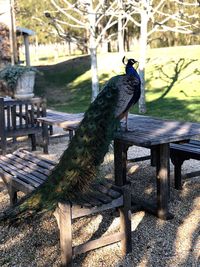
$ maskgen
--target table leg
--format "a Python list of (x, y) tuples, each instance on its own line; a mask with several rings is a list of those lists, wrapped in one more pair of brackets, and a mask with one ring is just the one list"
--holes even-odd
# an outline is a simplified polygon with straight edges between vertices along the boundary
[(69, 131), (69, 139), (71, 142), (73, 135), (74, 137), (74, 131), (71, 129), (67, 130)]
[(42, 136), (43, 134), (43, 150), (45, 154), (48, 154), (48, 148), (49, 140), (48, 129), (48, 125), (46, 123), (42, 123), (42, 127), (43, 131)]
[(162, 219), (169, 219), (173, 217), (169, 212), (168, 209), (168, 205), (170, 194), (169, 195), (170, 189), (169, 191), (170, 186), (169, 181), (169, 172), (170, 174), (169, 167), (169, 144), (162, 144), (157, 146), (156, 150), (157, 150), (156, 164), (156, 168), (157, 188), (157, 216)]

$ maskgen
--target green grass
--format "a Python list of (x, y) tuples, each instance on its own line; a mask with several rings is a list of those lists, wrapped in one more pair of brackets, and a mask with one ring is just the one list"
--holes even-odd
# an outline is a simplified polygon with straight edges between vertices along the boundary
[[(186, 47), (177, 47), (153, 49), (149, 49), (147, 55), (148, 60), (146, 68), (146, 89), (147, 115), (149, 115), (166, 118), (200, 122), (200, 71), (199, 69), (200, 61), (199, 57), (200, 53), (200, 46), (190, 46)], [(89, 55), (70, 59), (58, 64), (40, 67), (40, 69), (43, 73), (43, 76), (37, 76), (36, 85), (36, 94), (45, 96), (48, 101), (48, 106), (60, 111), (73, 112), (85, 112), (90, 102), (91, 94), (90, 60)], [(98, 70), (100, 83), (101, 87), (110, 77), (124, 72), (124, 67), (118, 53), (111, 53), (98, 55)], [(131, 57), (138, 58), (138, 50), (133, 53), (127, 53), (127, 57)], [(135, 113), (139, 113), (136, 106), (131, 111)]]

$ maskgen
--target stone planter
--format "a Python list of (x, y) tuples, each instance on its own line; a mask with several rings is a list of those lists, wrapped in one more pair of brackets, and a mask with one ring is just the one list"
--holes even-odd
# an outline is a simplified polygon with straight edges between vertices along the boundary
[(28, 99), (33, 97), (34, 96), (33, 89), (34, 91), (35, 76), (35, 72), (33, 71), (30, 71), (23, 73), (19, 78), (17, 82), (16, 88), (14, 94), (14, 98), (21, 99)]

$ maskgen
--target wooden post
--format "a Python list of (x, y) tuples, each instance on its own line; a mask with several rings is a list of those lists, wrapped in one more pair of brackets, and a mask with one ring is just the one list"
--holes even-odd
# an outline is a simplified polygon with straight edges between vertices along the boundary
[(70, 204), (67, 204), (59, 203), (57, 208), (55, 214), (54, 214), (57, 220), (58, 226), (60, 230), (60, 239), (61, 257), (61, 266), (63, 267), (67, 267), (72, 266), (72, 213)]
[(121, 240), (122, 252), (125, 255), (131, 252), (132, 252), (132, 247), (131, 228), (131, 191), (127, 188), (131, 186), (129, 185), (127, 185), (123, 187), (123, 195), (124, 203), (123, 207), (119, 208), (120, 214), (120, 227), (121, 233), (124, 233), (125, 235), (123, 239)]
[(42, 123), (42, 129), (43, 143), (43, 152), (46, 154), (48, 154), (48, 148), (49, 140), (48, 129), (48, 125), (46, 123)]
[(175, 189), (180, 190), (182, 189), (182, 175), (181, 168), (184, 161), (184, 159), (182, 159), (180, 155), (177, 156), (172, 154), (171, 157), (172, 162), (174, 165), (174, 179)]
[(156, 164), (157, 180), (157, 209), (158, 217), (162, 219), (169, 219), (168, 207), (169, 195), (169, 144), (163, 144), (157, 146), (157, 160)]
[(0, 145), (1, 143), (2, 154), (5, 155), (6, 153), (7, 146), (6, 139), (5, 126), (6, 128), (5, 123), (5, 114), (4, 103), (4, 99), (2, 98), (0, 98), (0, 135), (1, 141)]
[(36, 151), (36, 138), (35, 134), (31, 134), (29, 135), (31, 139), (31, 143), (32, 151)]
[[(43, 144), (43, 152), (46, 154), (48, 154), (48, 148), (49, 140), (48, 129), (48, 125), (46, 123), (42, 123), (42, 128)], [(44, 97), (42, 100), (42, 117), (46, 117), (47, 113), (46, 112), (46, 100)], [(53, 134), (53, 130), (52, 130), (53, 128), (52, 127), (50, 128)], [(50, 133), (51, 135), (51, 132)]]
[(182, 163), (184, 163), (179, 161), (175, 164), (174, 169), (174, 177), (175, 189), (180, 190), (182, 189), (182, 182), (181, 171)]

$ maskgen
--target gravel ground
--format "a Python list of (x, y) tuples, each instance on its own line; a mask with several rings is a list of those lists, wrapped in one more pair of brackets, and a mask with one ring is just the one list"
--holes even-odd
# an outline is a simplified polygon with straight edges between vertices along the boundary
[[(200, 177), (195, 177), (184, 181), (183, 190), (179, 192), (173, 189), (173, 181), (172, 179), (171, 193), (170, 210), (175, 216), (172, 220), (166, 221), (161, 220), (143, 211), (132, 213), (132, 241), (133, 251), (125, 257), (122, 257), (119, 243), (92, 251), (78, 256), (74, 260), (74, 266), (87, 267), (110, 267), (114, 266), (123, 267), (165, 267), (199, 267), (200, 265), (200, 191)], [(0, 266), (5, 267), (9, 266), (16, 267), (41, 267), (60, 266), (60, 254), (58, 234), (58, 230), (54, 216), (51, 214), (46, 214), (41, 217), (36, 218), (27, 224), (24, 223), (14, 227), (5, 227), (0, 226)], [(98, 215), (77, 219), (73, 225), (73, 239), (74, 245), (82, 242), (93, 237), (96, 233), (105, 235), (113, 231), (117, 231), (119, 219), (115, 210), (113, 213), (105, 212)], [(139, 163), (130, 164), (129, 167), (128, 177), (132, 185), (132, 193), (134, 197), (140, 196), (147, 200), (155, 197), (156, 188), (155, 179), (155, 168), (151, 167), (149, 161), (144, 161)], [(58, 158), (69, 141), (67, 137), (63, 137), (49, 140), (51, 144), (49, 147), (50, 153), (49, 158)], [(113, 176), (113, 154), (109, 153), (107, 156), (101, 172), (108, 177)], [(8, 206), (9, 202), (7, 191), (3, 184), (4, 183), (0, 183), (0, 210), (2, 211)], [(186, 172), (198, 169), (199, 161), (190, 160), (184, 163), (184, 172)], [(129, 156), (139, 156), (147, 154), (149, 150), (133, 147), (129, 151)], [(173, 165), (171, 169), (171, 174), (173, 174)]]

